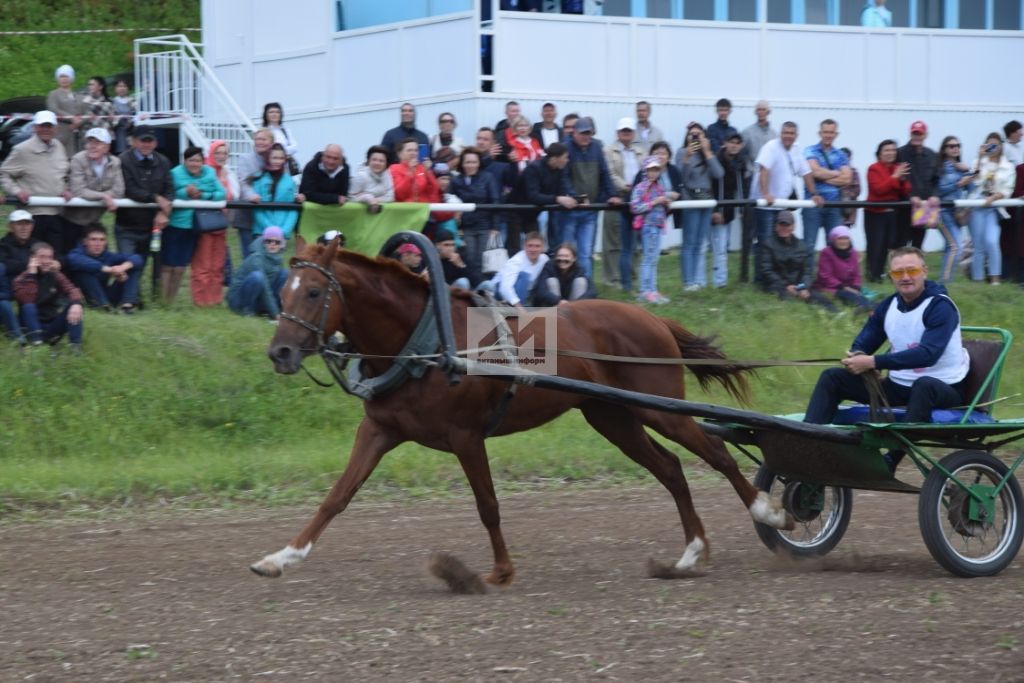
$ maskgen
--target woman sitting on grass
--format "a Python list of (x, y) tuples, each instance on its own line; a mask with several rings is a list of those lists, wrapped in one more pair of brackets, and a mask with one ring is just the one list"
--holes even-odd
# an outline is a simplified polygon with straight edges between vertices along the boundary
[(229, 307), (233, 312), (248, 316), (264, 314), (275, 320), (279, 314), (281, 306), (279, 294), (287, 278), (288, 271), (282, 265), (285, 240), (282, 229), (277, 226), (270, 226), (264, 229), (259, 244), (243, 262), (232, 278), (227, 298)]
[(575, 247), (568, 243), (563, 243), (556, 251), (555, 258), (547, 263), (541, 271), (534, 286), (531, 296), (534, 306), (553, 306), (576, 300), (596, 298), (596, 290), (593, 284), (577, 261), (577, 253)]
[(852, 246), (850, 229), (844, 225), (833, 227), (828, 234), (828, 246), (820, 252), (818, 274), (813, 286), (814, 290), (830, 296), (848, 305), (856, 307), (858, 311), (870, 312), (872, 308), (871, 302), (862, 294), (859, 254)]

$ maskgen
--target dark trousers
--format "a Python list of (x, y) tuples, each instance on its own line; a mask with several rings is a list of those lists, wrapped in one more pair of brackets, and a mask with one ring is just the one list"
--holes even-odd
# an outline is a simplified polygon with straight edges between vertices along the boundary
[[(922, 377), (908, 387), (896, 383), (887, 378), (881, 381), (882, 391), (891, 406), (906, 406), (906, 422), (931, 422), (931, 410), (937, 408), (952, 408), (965, 404), (962, 384), (950, 385), (931, 377)], [(850, 400), (869, 404), (869, 396), (863, 376), (852, 374), (844, 368), (829, 368), (822, 373), (813, 392), (804, 418), (805, 422), (817, 424), (831, 424), (835, 418), (841, 400)]]
[(35, 215), (34, 222), (33, 237), (49, 244), (53, 248), (55, 257), (63, 262), (68, 252), (76, 246), (81, 238), (81, 227), (66, 220), (61, 215)]
[(56, 316), (47, 320), (41, 320), (38, 309), (37, 304), (23, 304), (20, 308), (22, 321), (28, 330), (28, 338), (32, 341), (48, 341), (55, 342), (68, 333), (70, 343), (78, 344), (82, 342), (83, 325), (82, 321), (75, 325), (71, 325), (68, 320), (68, 313), (70, 306), (66, 307)]
[(894, 211), (877, 213), (865, 211), (864, 216), (864, 223), (866, 242), (865, 267), (868, 280), (872, 282), (879, 282), (882, 278), (885, 270), (888, 251), (895, 245), (897, 234), (896, 222), (899, 215)]

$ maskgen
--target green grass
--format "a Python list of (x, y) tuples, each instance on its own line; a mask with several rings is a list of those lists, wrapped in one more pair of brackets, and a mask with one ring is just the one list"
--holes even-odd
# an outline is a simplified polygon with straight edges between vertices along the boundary
[[(109, 33), (0, 36), (0, 72), (5, 76), (0, 81), (0, 100), (31, 95), (45, 95), (56, 86), (54, 72), (60, 64), (71, 64), (76, 70), (75, 89), (85, 90), (89, 76), (98, 75), (106, 77), (133, 70), (133, 39), (151, 36), (185, 32), (192, 40), (200, 40), (200, 34), (183, 30), (198, 27), (200, 19), (199, 0), (144, 0), (133, 2), (122, 0), (85, 0), (81, 2), (61, 2), (57, 0), (29, 0), (22, 2), (4, 2), (3, 14), (5, 30), (50, 31), (117, 28), (141, 30)], [(108, 94), (113, 95), (113, 83), (109, 83)]]
[[(289, 502), (320, 495), (340, 473), (362, 413), (360, 403), (336, 389), (319, 389), (303, 375), (275, 375), (264, 351), (274, 328), (263, 319), (242, 318), (223, 310), (193, 309), (185, 291), (172, 309), (149, 309), (134, 317), (87, 312), (84, 357), (52, 357), (44, 348), (23, 352), (6, 344), (0, 347), (0, 509), (88, 506), (182, 499), (198, 504), (238, 501)], [(678, 260), (674, 255), (661, 260), (661, 288), (673, 301), (655, 310), (700, 334), (716, 333), (727, 354), (738, 359), (840, 357), (863, 321), (851, 313), (837, 318), (807, 305), (783, 302), (735, 281), (724, 289), (683, 295), (678, 279)], [(488, 441), (495, 479), (503, 490), (546, 482), (652, 482), (651, 478), (603, 440), (574, 412), (540, 429)], [(387, 456), (366, 486), (373, 495), (435, 495), (464, 490), (464, 477), (453, 456), (406, 444)], [(1010, 284), (997, 288), (958, 280), (950, 288), (967, 324), (1000, 325), (1016, 332), (1024, 329), (1020, 290)], [(802, 411), (820, 369), (816, 368), (773, 368), (761, 370), (754, 382), (754, 409), (768, 414)], [(1000, 395), (1014, 394), (1023, 387), (1020, 345), (1009, 356)], [(688, 396), (733, 406), (723, 390), (704, 395), (688, 375)], [(1000, 405), (997, 415), (1021, 415), (1018, 398)], [(317, 376), (328, 376), (319, 359), (307, 362)]]

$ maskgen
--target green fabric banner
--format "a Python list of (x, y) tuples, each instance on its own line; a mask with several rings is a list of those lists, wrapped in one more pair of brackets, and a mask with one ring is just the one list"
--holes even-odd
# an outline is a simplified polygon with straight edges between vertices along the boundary
[(341, 230), (346, 238), (346, 248), (371, 256), (376, 256), (383, 245), (391, 235), (401, 231), (421, 232), (429, 216), (428, 203), (391, 203), (381, 205), (382, 211), (370, 215), (364, 203), (350, 202), (343, 205), (323, 205), (307, 202), (303, 206), (298, 230), (307, 242), (312, 243), (322, 234), (330, 230)]

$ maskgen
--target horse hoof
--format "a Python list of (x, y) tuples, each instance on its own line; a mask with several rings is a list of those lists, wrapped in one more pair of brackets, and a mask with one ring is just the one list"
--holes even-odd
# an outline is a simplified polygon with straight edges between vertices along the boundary
[(787, 531), (791, 531), (795, 529), (795, 519), (792, 514), (785, 510), (785, 518), (781, 530)]
[(701, 562), (691, 568), (681, 569), (674, 564), (661, 562), (653, 558), (649, 558), (647, 564), (647, 575), (651, 578), (668, 580), (699, 577), (705, 575), (704, 563)]
[(493, 571), (484, 577), (483, 576), (483, 581), (489, 585), (501, 588), (506, 588), (512, 584), (514, 577), (514, 572), (501, 572)]
[(250, 570), (260, 576), (267, 578), (277, 578), (281, 576), (283, 572), (279, 566), (266, 560), (250, 565)]

